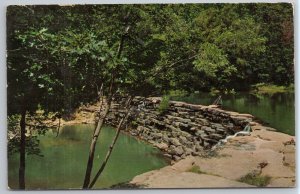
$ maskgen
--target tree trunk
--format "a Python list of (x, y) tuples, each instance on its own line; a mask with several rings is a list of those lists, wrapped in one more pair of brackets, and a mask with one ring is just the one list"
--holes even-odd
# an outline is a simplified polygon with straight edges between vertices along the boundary
[[(98, 121), (97, 126), (94, 132), (94, 133), (90, 147), (89, 156), (86, 171), (85, 177), (82, 189), (88, 189), (90, 182), (91, 172), (92, 172), (94, 156), (96, 143), (105, 119), (109, 111), (111, 105), (111, 101), (113, 96), (113, 90), (115, 79), (115, 74), (113, 71), (111, 75), (111, 80), (108, 99), (107, 106), (105, 109), (104, 114), (102, 118), (100, 117)], [(119, 59), (121, 56), (122, 50), (124, 45), (124, 41), (130, 27), (131, 26), (127, 26), (121, 38), (120, 43), (118, 49), (117, 56), (115, 56)], [(103, 85), (102, 83), (101, 90)], [(102, 107), (101, 105), (100, 109), (101, 111), (101, 107)]]
[[(111, 104), (111, 97), (108, 98), (108, 99), (106, 108), (105, 108), (103, 116), (100, 115), (100, 117), (97, 123), (97, 127), (95, 129), (90, 146), (89, 152), (89, 156), (87, 164), (86, 172), (84, 181), (83, 185), (83, 189), (87, 189), (90, 182), (90, 180), (93, 164), (95, 149), (95, 148), (97, 141), (99, 135), (105, 119), (109, 111)], [(101, 104), (100, 111), (102, 106)], [(100, 113), (101, 115), (101, 112)]]
[(20, 149), (20, 157), (19, 174), (19, 189), (25, 189), (25, 159), (26, 149), (25, 151), (26, 144), (25, 140), (26, 136), (25, 137), (26, 129), (26, 110), (22, 112), (21, 116), (20, 125), (21, 132)]
[(56, 137), (58, 137), (60, 130), (60, 128), (61, 118), (59, 118), (58, 124)]
[[(113, 140), (110, 146), (108, 151), (107, 152), (106, 156), (101, 166), (91, 183), (88, 188), (91, 189), (94, 185), (99, 177), (103, 171), (108, 161), (113, 150), (115, 144), (119, 136), (122, 126), (124, 122), (124, 121), (128, 118), (129, 114), (130, 107), (128, 107), (127, 108), (127, 110), (126, 114), (121, 120), (118, 125), (117, 130), (117, 131)], [(131, 98), (129, 98), (128, 102), (128, 106), (129, 106), (130, 102), (131, 102)]]

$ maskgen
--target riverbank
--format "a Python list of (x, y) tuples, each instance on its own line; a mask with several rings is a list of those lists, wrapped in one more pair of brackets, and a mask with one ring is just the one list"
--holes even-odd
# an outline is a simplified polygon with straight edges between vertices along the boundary
[[(192, 147), (189, 153), (182, 139), (188, 143), (189, 140), (176, 133), (167, 134), (167, 141), (165, 142), (159, 142), (160, 138), (163, 141), (163, 137), (157, 137), (158, 131), (146, 131), (146, 133), (137, 133), (137, 128), (132, 128), (127, 132), (136, 138), (141, 139), (157, 147), (163, 151), (167, 157), (171, 157), (173, 161), (172, 165), (136, 176), (130, 183), (138, 187), (151, 188), (196, 188), (219, 187), (251, 187), (255, 186), (266, 187), (291, 187), (295, 186), (295, 137), (285, 134), (273, 131), (274, 129), (261, 125), (255, 122), (251, 122), (251, 127), (252, 131), (249, 135), (236, 137), (229, 139), (226, 144), (221, 146), (214, 150), (201, 148), (192, 146), (200, 140), (191, 136)], [(97, 104), (86, 107), (82, 107), (74, 114), (75, 119), (71, 121), (63, 121), (62, 125), (85, 123), (94, 123), (95, 112), (98, 110)], [(233, 115), (241, 121), (241, 117), (248, 118), (253, 118), (253, 116), (223, 110), (211, 106), (209, 109), (214, 112), (219, 111)], [(206, 109), (206, 106), (196, 105), (192, 105), (185, 103), (181, 103), (181, 111), (186, 106)], [(208, 131), (217, 130), (211, 127)], [(216, 135), (212, 135), (208, 137), (219, 137)], [(173, 122), (174, 118), (168, 118)], [(144, 120), (150, 119), (146, 116)], [(219, 139), (212, 142), (217, 143)], [(186, 122), (184, 127), (188, 127)], [(182, 134), (187, 135), (186, 131)], [(188, 120), (182, 120), (183, 123)], [(179, 128), (181, 124), (177, 123)], [(118, 109), (114, 109), (115, 113)]]
[(281, 86), (270, 84), (262, 83), (258, 83), (260, 84), (253, 85), (251, 90), (250, 93), (267, 94), (283, 93), (288, 92), (294, 92), (294, 84), (290, 84), (289, 86)]
[(95, 124), (95, 118), (98, 111), (99, 113), (99, 108), (100, 104), (98, 101), (97, 103), (86, 106), (82, 106), (76, 110), (74, 112), (71, 116), (70, 114), (71, 119), (66, 120), (62, 118), (61, 120), (60, 118), (60, 122), (58, 118), (57, 118), (54, 120), (50, 119), (50, 118), (45, 121), (43, 121), (43, 123), (49, 126), (55, 126), (56, 128), (60, 127), (60, 128), (67, 125), (86, 124)]

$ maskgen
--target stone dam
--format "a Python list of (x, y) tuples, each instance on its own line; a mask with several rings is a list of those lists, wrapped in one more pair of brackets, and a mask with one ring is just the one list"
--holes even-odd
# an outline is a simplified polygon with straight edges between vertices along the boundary
[[(167, 157), (174, 161), (177, 161), (191, 155), (194, 156), (200, 156), (205, 150), (209, 150), (221, 140), (225, 139), (228, 136), (243, 130), (247, 125), (254, 129), (264, 128), (268, 130), (274, 130), (274, 129), (263, 126), (255, 121), (253, 116), (249, 114), (241, 114), (236, 112), (226, 111), (214, 105), (207, 106), (190, 104), (176, 101), (170, 101), (167, 109), (162, 113), (157, 110), (161, 101), (161, 97), (151, 97), (147, 98), (141, 97), (135, 97), (132, 102), (131, 112), (131, 116), (125, 130), (132, 135), (153, 145), (163, 151)], [(106, 119), (106, 123), (115, 126), (117, 126), (119, 120), (124, 116), (126, 111), (120, 103), (113, 102), (111, 110)]]

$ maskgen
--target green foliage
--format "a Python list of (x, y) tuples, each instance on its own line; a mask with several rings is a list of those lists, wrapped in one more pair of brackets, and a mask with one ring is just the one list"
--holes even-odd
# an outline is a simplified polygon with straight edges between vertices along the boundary
[(256, 173), (250, 173), (248, 174), (243, 177), (242, 177), (237, 181), (243, 182), (248, 184), (253, 185), (260, 187), (264, 187), (268, 185), (270, 183), (271, 177), (267, 176), (263, 176)]
[[(147, 95), (154, 93), (161, 93), (168, 90), (184, 90), (188, 92), (203, 90), (209, 91), (213, 87), (222, 91), (234, 89), (242, 91), (259, 82), (277, 82), (289, 84), (293, 82), (293, 63), (292, 8), (290, 4), (224, 4), (214, 5), (200, 4), (166, 5), (100, 5), (70, 6), (66, 7), (58, 6), (12, 6), (8, 8), (8, 19), (12, 21), (8, 27), (8, 54), (9, 90), (14, 85), (31, 84), (36, 96), (32, 99), (43, 98), (45, 91), (56, 104), (64, 104), (64, 110), (71, 109), (77, 106), (77, 101), (87, 102), (97, 96), (96, 88), (104, 82), (109, 86), (110, 73), (115, 71), (120, 90)], [(122, 58), (116, 56), (119, 42), (126, 25), (131, 26), (125, 41)], [(19, 60), (27, 63), (20, 73), (17, 65)], [(69, 97), (68, 103), (62, 101), (57, 97), (57, 93), (64, 98)], [(13, 84), (15, 75), (22, 76)], [(49, 74), (50, 68), (59, 70)], [(58, 107), (48, 107), (54, 110)]]
[[(26, 137), (26, 154), (29, 155), (33, 155), (43, 157), (43, 155), (39, 147), (39, 140), (37, 136), (33, 136), (29, 137)], [(9, 140), (7, 146), (8, 144), (8, 154), (9, 156), (15, 153), (18, 153), (19, 151), (20, 138), (19, 136), (15, 136), (15, 137)]]
[[(249, 89), (251, 85), (262, 82), (288, 85), (293, 83), (293, 16), (291, 4), (277, 4), (171, 4), (155, 5), (87, 5), (65, 6), (9, 6), (7, 12), (7, 37), (8, 105), (8, 115), (19, 114), (22, 108), (34, 113), (39, 106), (47, 112), (61, 112), (67, 114), (83, 103), (94, 101), (98, 96), (98, 90), (103, 83), (107, 95), (112, 73), (117, 86), (116, 90), (121, 93), (130, 93), (134, 95), (160, 95), (166, 91), (176, 90), (188, 92), (217, 90), (221, 92), (243, 90)], [(122, 36), (124, 39), (121, 56), (117, 56), (118, 50)], [(129, 31), (124, 34), (126, 27)]]
[[(32, 113), (40, 106), (45, 111), (69, 113), (80, 104), (88, 102), (97, 98), (97, 91), (103, 83), (107, 92), (112, 73), (114, 73), (119, 92), (131, 93), (135, 95), (161, 95), (164, 91), (177, 90), (183, 90), (189, 93), (196, 91), (209, 91), (213, 88), (222, 92), (234, 90), (246, 90), (253, 84), (262, 82), (267, 83), (283, 83), (287, 85), (293, 82), (293, 21), (292, 6), (288, 4), (221, 4), (217, 5), (199, 4), (166, 4), (162, 5), (94, 5), (62, 6), (9, 6), (7, 12), (8, 25), (7, 32), (8, 44), (7, 48), (8, 90), (8, 111), (10, 115), (20, 113), (20, 104), (26, 104), (26, 109)], [(122, 56), (116, 56), (122, 35), (125, 37)], [(129, 26), (128, 34), (123, 35), (124, 30)]]
[(138, 122), (134, 120), (130, 122), (132, 123), (131, 124), (133, 128), (134, 128), (138, 126)]
[(184, 96), (188, 95), (187, 91), (183, 90), (170, 90), (169, 92), (169, 96), (171, 97), (175, 96), (173, 97)]
[(198, 174), (202, 174), (206, 172), (201, 171), (201, 170), (199, 166), (192, 166), (191, 168), (186, 171), (188, 172), (197, 173)]
[(159, 103), (158, 110), (160, 114), (161, 112), (161, 114), (167, 111), (169, 107), (169, 105), (170, 97), (168, 95), (164, 95), (161, 100), (160, 105)]
[[(8, 148), (8, 154), (9, 156), (15, 153), (19, 152), (20, 136), (20, 125), (19, 127), (20, 120), (20, 116), (18, 115), (12, 115), (7, 117), (9, 118), (7, 119), (8, 123), (7, 141), (8, 143), (7, 150)], [(39, 140), (36, 135), (28, 135), (26, 138), (26, 154), (31, 155), (43, 156), (39, 148)], [(39, 134), (41, 131), (38, 130)]]
[[(230, 70), (227, 70), (228, 61), (227, 58), (217, 46), (213, 44), (207, 43), (205, 43), (201, 45), (199, 54), (196, 59), (193, 63), (194, 64), (196, 69), (203, 72), (209, 77), (214, 78), (216, 77), (216, 73), (219, 69), (223, 69), (224, 71), (225, 72), (230, 73)], [(234, 67), (231, 69), (234, 70)]]
[(290, 86), (279, 86), (271, 84), (261, 83), (259, 83), (252, 86), (252, 92), (262, 94), (272, 94), (277, 93), (292, 92), (294, 91), (294, 87), (292, 83)]

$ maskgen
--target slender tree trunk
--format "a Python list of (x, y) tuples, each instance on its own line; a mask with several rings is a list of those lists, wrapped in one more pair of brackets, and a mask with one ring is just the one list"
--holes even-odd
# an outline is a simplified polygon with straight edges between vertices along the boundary
[[(113, 97), (113, 90), (115, 79), (115, 72), (112, 72), (108, 99), (107, 101), (107, 105), (105, 109), (104, 114), (102, 118), (100, 117), (98, 121), (96, 129), (94, 131), (93, 138), (92, 136), (92, 141), (90, 147), (89, 156), (87, 164), (86, 172), (82, 189), (88, 189), (90, 182), (91, 174), (93, 166), (93, 162), (94, 158), (95, 148), (98, 138), (99, 135), (105, 119), (110, 109), (112, 97)], [(127, 26), (123, 35), (122, 35), (118, 49), (117, 56), (115, 57), (120, 58), (121, 56), (122, 50), (124, 45), (124, 41), (130, 27), (131, 26)], [(103, 84), (101, 87), (102, 88)]]
[(109, 159), (114, 147), (116, 142), (118, 138), (123, 124), (126, 119), (127, 121), (127, 119), (129, 115), (130, 106), (129, 105), (131, 101), (131, 97), (130, 97), (127, 103), (128, 105), (126, 114), (121, 120), (118, 125), (117, 130), (117, 131), (113, 140), (108, 150), (105, 158), (101, 166), (88, 188), (91, 189), (94, 185), (99, 177), (103, 171)]
[(19, 189), (25, 189), (25, 159), (26, 149), (25, 151), (26, 143), (25, 138), (27, 137), (25, 136), (26, 130), (26, 110), (24, 110), (21, 115), (20, 126), (21, 132), (20, 149), (20, 157), (19, 174)]
[[(90, 179), (93, 165), (95, 149), (96, 144), (102, 127), (104, 123), (106, 117), (110, 109), (111, 103), (111, 97), (109, 97), (107, 103), (107, 107), (106, 105), (102, 118), (100, 114), (100, 117), (98, 121), (94, 132), (90, 146), (89, 153), (89, 154), (86, 171), (83, 187), (83, 189), (87, 189), (90, 182)], [(101, 111), (101, 106), (100, 109)], [(101, 112), (100, 113), (101, 115)]]
[(59, 118), (57, 132), (56, 137), (58, 137), (60, 130), (60, 128), (61, 118)]

